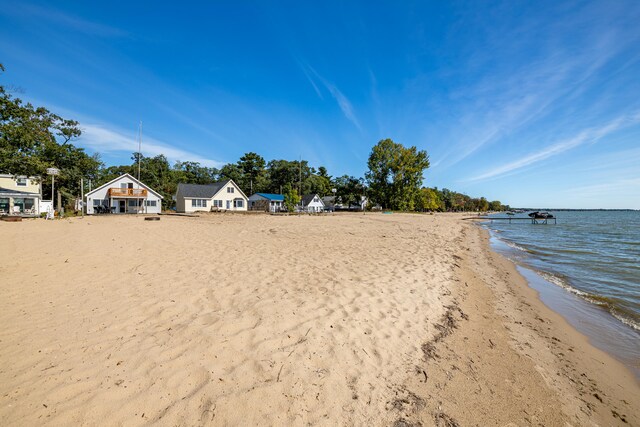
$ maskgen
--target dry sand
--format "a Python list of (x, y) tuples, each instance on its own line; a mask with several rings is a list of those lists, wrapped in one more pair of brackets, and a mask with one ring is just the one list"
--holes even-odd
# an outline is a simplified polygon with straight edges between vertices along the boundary
[(591, 345), (562, 319), (543, 305), (510, 263), (489, 251), (486, 232), (455, 215), (381, 215), (280, 216), (212, 214), (198, 218), (162, 217), (161, 221), (145, 221), (140, 217), (102, 216), (47, 222), (39, 220), (0, 224), (0, 421), (0, 425), (311, 425), (442, 425), (640, 425), (640, 394), (637, 381), (622, 365)]

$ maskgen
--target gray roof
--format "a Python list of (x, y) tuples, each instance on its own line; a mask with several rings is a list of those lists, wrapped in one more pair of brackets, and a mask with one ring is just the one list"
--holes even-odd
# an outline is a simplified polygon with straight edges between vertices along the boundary
[(302, 202), (303, 206), (305, 206), (309, 205), (317, 195), (318, 194), (308, 194), (302, 196)]
[(177, 193), (178, 194), (183, 197), (204, 198), (210, 199), (222, 189), (230, 180), (226, 180), (215, 183), (206, 185), (180, 183), (178, 184)]
[(9, 196), (28, 197), (26, 196), (34, 197), (34, 196), (39, 198), (41, 194), (22, 191), (3, 188), (0, 187), (0, 196)]

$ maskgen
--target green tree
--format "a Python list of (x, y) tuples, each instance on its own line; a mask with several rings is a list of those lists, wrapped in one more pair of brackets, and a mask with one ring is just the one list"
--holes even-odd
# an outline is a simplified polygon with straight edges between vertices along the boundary
[(229, 179), (233, 180), (236, 184), (240, 185), (243, 181), (243, 172), (237, 164), (233, 163), (230, 163), (225, 165), (220, 169), (219, 173), (219, 177), (221, 180), (225, 180)]
[(442, 200), (440, 194), (437, 189), (427, 188), (422, 188), (418, 194), (416, 201), (416, 210), (423, 211), (443, 211), (445, 208), (444, 202)]
[(478, 211), (487, 211), (489, 208), (489, 203), (485, 197), (480, 197), (478, 201), (477, 208)]
[(296, 206), (300, 203), (301, 199), (296, 189), (291, 186), (290, 184), (286, 184), (284, 190), (284, 204), (288, 212), (293, 212)]
[(238, 184), (246, 194), (252, 194), (256, 192), (261, 192), (265, 190), (267, 186), (266, 167), (266, 163), (263, 157), (253, 152), (249, 152), (244, 154), (236, 164), (242, 173), (242, 178)]
[(500, 201), (496, 201), (498, 200), (489, 202), (489, 207), (488, 209), (492, 211), (500, 211), (504, 210), (504, 208)]
[(336, 199), (340, 201), (345, 207), (349, 207), (350, 204), (359, 203), (362, 196), (365, 195), (365, 186), (362, 179), (346, 175), (335, 178), (334, 183)]
[(379, 203), (385, 208), (400, 210), (413, 210), (415, 206), (416, 195), (420, 190), (423, 179), (423, 173), (429, 166), (429, 159), (426, 151), (418, 149), (414, 146), (406, 148), (401, 144), (396, 143), (389, 138), (378, 142), (373, 148), (369, 157), (368, 164), (369, 169), (366, 173), (366, 178), (369, 185), (370, 194), (373, 201)]
[(331, 182), (326, 178), (316, 174), (312, 174), (307, 177), (303, 183), (303, 194), (317, 194), (321, 197), (325, 196), (331, 193)]
[(267, 172), (269, 181), (268, 189), (267, 191), (271, 193), (283, 193), (284, 188), (287, 184), (291, 186), (294, 182), (297, 183), (298, 179), (298, 173), (294, 166), (291, 162), (284, 160), (272, 160), (268, 162)]
[(330, 181), (332, 181), (332, 177), (329, 175), (327, 170), (326, 167), (322, 166), (321, 165), (318, 169), (318, 176), (325, 178)]
[(200, 165), (198, 162), (183, 162), (177, 161), (172, 168), (173, 178), (177, 183), (209, 184), (216, 182), (219, 171), (215, 168), (211, 168)]

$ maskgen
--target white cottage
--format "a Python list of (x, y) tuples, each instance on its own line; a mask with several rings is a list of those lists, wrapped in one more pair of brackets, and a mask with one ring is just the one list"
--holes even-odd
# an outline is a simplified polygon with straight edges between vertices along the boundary
[(301, 210), (308, 212), (315, 213), (324, 211), (325, 205), (323, 201), (318, 194), (310, 194), (302, 196), (301, 205)]
[(158, 193), (129, 174), (125, 174), (93, 190), (86, 194), (86, 200), (87, 214), (104, 213), (108, 212), (117, 214), (136, 213), (145, 213), (149, 214), (161, 212), (161, 204), (163, 197)]
[(190, 184), (179, 183), (175, 197), (177, 212), (186, 213), (201, 211), (223, 210), (230, 211), (247, 211), (248, 202), (248, 198), (236, 184), (231, 180), (227, 180), (208, 185)]

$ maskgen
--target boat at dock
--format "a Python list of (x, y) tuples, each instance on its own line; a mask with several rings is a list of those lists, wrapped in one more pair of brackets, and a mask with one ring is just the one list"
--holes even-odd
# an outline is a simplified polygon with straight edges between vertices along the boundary
[(553, 214), (552, 214), (548, 212), (535, 211), (528, 214), (529, 217), (535, 219), (550, 219), (554, 218)]

